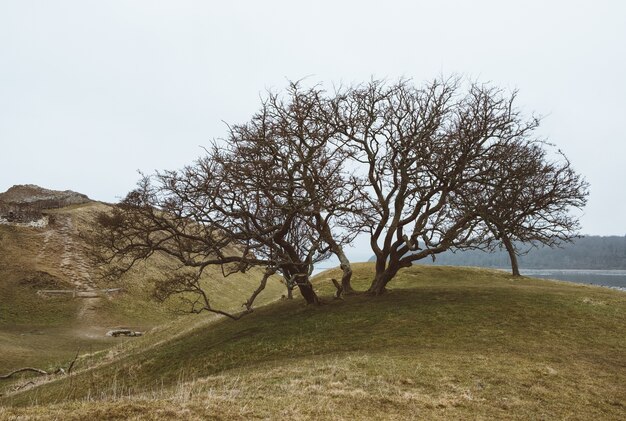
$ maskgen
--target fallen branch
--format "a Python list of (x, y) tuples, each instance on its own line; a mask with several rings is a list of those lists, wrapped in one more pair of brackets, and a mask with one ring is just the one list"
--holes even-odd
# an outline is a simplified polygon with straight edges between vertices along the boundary
[(35, 368), (29, 367), (25, 367), (13, 371), (9, 373), (4, 375), (0, 375), (0, 379), (7, 379), (11, 377), (16, 374), (23, 372), (35, 372), (42, 375), (49, 375), (53, 373), (48, 373), (47, 371)]
[(51, 375), (60, 374), (70, 374), (73, 367), (75, 363), (79, 356), (80, 348), (79, 348), (74, 358), (68, 366), (67, 370), (62, 367), (58, 368), (54, 371), (49, 372), (41, 369), (30, 367), (23, 367), (3, 375), (0, 375), (0, 380), (8, 379), (16, 374), (26, 372), (33, 372), (38, 374), (47, 376)]

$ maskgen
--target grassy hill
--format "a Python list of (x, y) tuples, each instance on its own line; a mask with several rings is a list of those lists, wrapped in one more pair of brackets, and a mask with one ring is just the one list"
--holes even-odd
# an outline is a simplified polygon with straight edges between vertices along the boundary
[[(50, 223), (44, 227), (34, 227), (0, 224), (0, 375), (18, 367), (31, 366), (47, 369), (67, 364), (80, 349), (82, 353), (90, 353), (132, 340), (127, 338), (111, 338), (104, 335), (109, 329), (122, 326), (141, 331), (147, 331), (179, 317), (174, 311), (181, 308), (178, 302), (171, 300), (164, 305), (154, 302), (151, 296), (152, 284), (175, 267), (175, 263), (165, 256), (155, 256), (145, 263), (139, 265), (116, 283), (103, 283), (98, 276), (98, 271), (88, 256), (87, 246), (80, 233), (92, 227), (95, 213), (107, 209), (107, 205), (91, 202), (44, 211)], [(244, 275), (237, 274), (224, 279), (218, 269), (209, 268), (203, 279), (217, 309), (239, 310), (246, 294), (253, 291), (262, 275), (254, 271)], [(36, 293), (43, 289), (49, 290), (70, 289), (89, 290), (122, 287), (124, 292), (93, 298), (75, 298), (71, 295), (45, 296)], [(285, 291), (277, 279), (273, 279), (260, 297), (260, 303), (276, 300)]]
[[(327, 304), (320, 307), (305, 306), (301, 300), (277, 302), (260, 309), (240, 321), (196, 319), (196, 327), (177, 320), (145, 336), (112, 349), (83, 356), (74, 375), (61, 377), (1, 398), (0, 418), (27, 417), (34, 419), (154, 419), (169, 418), (192, 419), (532, 419), (623, 419), (626, 409), (626, 294), (613, 290), (525, 278), (516, 280), (499, 271), (442, 267), (417, 266), (400, 272), (389, 293), (379, 298), (361, 295), (333, 301), (329, 278), (339, 276), (338, 271), (324, 272), (315, 281)], [(355, 285), (364, 289), (373, 272), (370, 264), (355, 265)]]

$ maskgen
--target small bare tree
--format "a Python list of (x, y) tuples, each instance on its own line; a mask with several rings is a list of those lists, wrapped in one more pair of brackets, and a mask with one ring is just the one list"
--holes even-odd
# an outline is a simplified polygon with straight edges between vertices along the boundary
[(577, 218), (569, 212), (574, 208), (581, 209), (585, 206), (588, 194), (588, 185), (582, 177), (574, 171), (569, 161), (560, 150), (555, 155), (554, 159), (549, 159), (547, 149), (549, 145), (534, 139), (522, 137), (513, 142), (499, 144), (490, 151), (489, 170), (484, 172), (482, 178), (473, 187), (467, 199), (468, 205), (476, 210), (491, 235), (484, 237), (483, 248), (490, 249), (501, 245), (506, 249), (510, 259), (513, 276), (520, 276), (517, 256), (520, 252), (515, 244), (524, 243), (531, 247), (541, 244), (553, 247), (578, 238), (579, 223)]

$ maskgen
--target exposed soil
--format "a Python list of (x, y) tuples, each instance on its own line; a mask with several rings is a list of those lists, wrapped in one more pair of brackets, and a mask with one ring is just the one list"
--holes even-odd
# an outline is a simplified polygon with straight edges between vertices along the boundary
[[(41, 232), (41, 246), (36, 258), (36, 266), (56, 269), (56, 275), (48, 274), (48, 279), (55, 279), (54, 284), (49, 283), (40, 289), (60, 288), (65, 289), (74, 289), (81, 292), (79, 300), (80, 306), (76, 316), (78, 320), (77, 334), (90, 337), (101, 336), (106, 332), (107, 327), (98, 327), (98, 322), (97, 308), (102, 299), (96, 292), (96, 286), (93, 281), (90, 265), (82, 245), (78, 237), (79, 233), (74, 224), (71, 214), (59, 212), (54, 215), (54, 223)], [(93, 291), (93, 295), (85, 295), (91, 291)]]

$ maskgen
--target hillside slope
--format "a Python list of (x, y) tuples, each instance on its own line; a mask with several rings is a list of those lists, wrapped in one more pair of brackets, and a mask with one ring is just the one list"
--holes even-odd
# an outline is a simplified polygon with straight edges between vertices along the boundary
[[(163, 305), (152, 300), (152, 285), (176, 265), (167, 256), (157, 256), (138, 266), (117, 282), (104, 284), (87, 253), (87, 246), (80, 233), (92, 227), (96, 212), (106, 210), (108, 205), (90, 201), (54, 209), (42, 210), (48, 225), (33, 227), (23, 223), (0, 223), (0, 375), (17, 367), (32, 366), (44, 368), (57, 367), (70, 361), (78, 350), (88, 352), (109, 347), (132, 339), (106, 337), (106, 331), (118, 327), (126, 327), (139, 331), (145, 331), (179, 317), (174, 311), (182, 309), (174, 300)], [(205, 283), (216, 308), (238, 310), (244, 300), (243, 295), (248, 294), (257, 286), (261, 274), (253, 270), (244, 275), (236, 274), (225, 280), (219, 270), (209, 268), (205, 274)], [(283, 292), (283, 286), (274, 278), (260, 297), (259, 304), (277, 299)], [(76, 290), (79, 294), (39, 294), (40, 290)], [(120, 292), (103, 293), (101, 289), (121, 288)]]
[[(140, 338), (132, 347), (81, 359), (78, 371), (70, 378), (64, 377), (3, 398), (0, 416), (55, 417), (62, 419), (156, 419), (163, 418), (206, 419), (544, 419), (623, 419), (626, 403), (626, 295), (620, 291), (524, 278), (516, 280), (498, 271), (442, 267), (418, 266), (402, 271), (392, 285), (393, 291), (379, 298), (362, 295), (333, 301), (329, 277), (338, 275), (338, 271), (322, 273), (316, 283), (327, 304), (320, 307), (305, 306), (301, 300), (284, 301), (267, 306), (237, 322), (223, 319), (197, 327), (172, 339), (165, 339), (157, 333)], [(371, 264), (355, 264), (355, 285), (363, 289), (372, 275)]]

